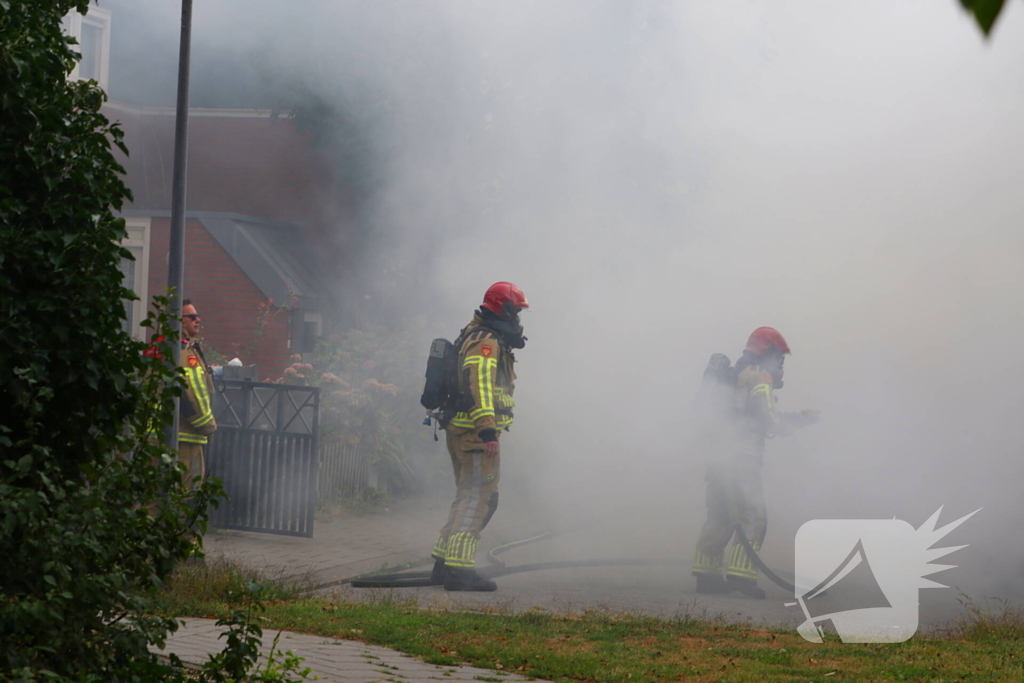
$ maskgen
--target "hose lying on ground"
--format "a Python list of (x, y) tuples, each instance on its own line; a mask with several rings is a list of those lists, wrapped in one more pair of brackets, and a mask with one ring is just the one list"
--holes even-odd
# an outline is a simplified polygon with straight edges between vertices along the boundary
[[(683, 561), (677, 560), (633, 559), (609, 558), (610, 559), (556, 561), (513, 566), (493, 566), (480, 570), (480, 575), (490, 579), (511, 574), (552, 569), (610, 566), (630, 566), (683, 565)], [(352, 579), (350, 585), (354, 587), (405, 588), (441, 585), (431, 580), (431, 572), (401, 572), (401, 573), (359, 577)]]
[[(491, 565), (480, 572), (484, 577), (493, 578), (517, 573), (553, 569), (610, 566), (649, 566), (664, 565), (679, 566), (687, 563), (676, 560), (633, 559), (620, 559), (616, 558), (592, 560), (545, 562), (508, 567), (497, 555), (517, 547), (544, 540), (575, 531), (595, 523), (589, 522), (561, 530), (548, 532), (529, 538), (511, 542), (492, 549), (488, 554)], [(349, 582), (351, 586), (359, 588), (408, 588), (441, 585), (432, 579), (430, 571), (405, 572), (355, 577)], [(795, 594), (795, 587), (778, 576), (763, 562), (747, 538), (741, 527), (737, 523), (735, 530), (737, 537), (753, 563), (767, 578), (786, 591)]]
[(795, 587), (774, 573), (761, 559), (758, 554), (753, 548), (739, 524), (735, 524), (735, 532), (737, 537), (743, 546), (748, 556), (754, 565), (767, 577), (774, 583), (789, 593), (796, 594)]

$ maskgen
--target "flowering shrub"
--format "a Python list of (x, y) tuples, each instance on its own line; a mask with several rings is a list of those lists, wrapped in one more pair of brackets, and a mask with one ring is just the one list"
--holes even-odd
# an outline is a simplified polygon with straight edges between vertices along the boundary
[(380, 327), (367, 327), (332, 335), (304, 360), (298, 354), (292, 357), (293, 362), (278, 381), (291, 384), (301, 384), (321, 387), (320, 442), (345, 442), (357, 445), (373, 464), (383, 464), (387, 469), (392, 488), (401, 491), (416, 488), (422, 467), (415, 456), (417, 442), (423, 445), (425, 428), (421, 426), (423, 413), (418, 401), (422, 388), (424, 353), (413, 346), (414, 334), (408, 329), (395, 331)]

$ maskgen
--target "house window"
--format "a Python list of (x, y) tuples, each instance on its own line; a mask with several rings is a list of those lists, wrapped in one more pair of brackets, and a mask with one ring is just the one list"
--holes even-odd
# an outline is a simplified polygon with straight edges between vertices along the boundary
[(146, 333), (140, 324), (146, 315), (148, 306), (148, 269), (150, 253), (149, 246), (149, 239), (151, 218), (127, 218), (126, 225), (128, 235), (120, 244), (134, 255), (134, 260), (122, 259), (120, 265), (124, 278), (124, 286), (134, 291), (139, 300), (124, 300), (126, 316), (123, 326), (126, 331), (138, 339), (145, 339)]
[(104, 91), (108, 88), (111, 14), (108, 9), (91, 6), (88, 14), (84, 16), (74, 11), (65, 17), (65, 30), (67, 34), (77, 39), (79, 44), (75, 49), (83, 56), (70, 75), (70, 79), (85, 80), (95, 80)]
[(315, 352), (317, 342), (322, 334), (322, 313), (315, 311), (302, 311), (302, 331), (300, 343), (299, 353)]

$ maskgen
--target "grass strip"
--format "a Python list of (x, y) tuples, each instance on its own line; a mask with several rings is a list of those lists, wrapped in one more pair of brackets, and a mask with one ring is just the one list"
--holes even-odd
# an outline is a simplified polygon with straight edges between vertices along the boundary
[[(667, 620), (595, 610), (568, 617), (543, 613), (473, 612), (420, 608), (409, 602), (394, 599), (388, 591), (375, 592), (368, 603), (337, 597), (329, 600), (301, 598), (303, 586), (272, 585), (263, 626), (268, 631), (280, 629), (387, 646), (439, 665), (469, 664), (501, 673), (511, 672), (558, 681), (630, 682), (694, 681), (847, 682), (927, 681), (934, 683), (961, 681), (995, 682), (1024, 680), (1021, 613), (1010, 609), (994, 612), (969, 608), (967, 619), (942, 635), (918, 636), (903, 644), (843, 644), (837, 639), (820, 644), (807, 643), (794, 632), (683, 617)], [(189, 581), (180, 581), (167, 595), (167, 610), (178, 616), (222, 617), (229, 612), (230, 578), (209, 580), (200, 589), (195, 571)]]

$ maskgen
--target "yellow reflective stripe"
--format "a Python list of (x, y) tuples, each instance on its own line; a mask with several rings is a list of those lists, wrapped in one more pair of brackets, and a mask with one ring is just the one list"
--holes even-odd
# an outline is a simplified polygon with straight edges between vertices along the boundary
[(441, 536), (439, 536), (432, 553), (432, 556), (436, 558), (443, 559), (446, 557), (448, 543), (448, 539)]
[(181, 442), (204, 444), (208, 443), (208, 437), (189, 433), (179, 432), (178, 438), (180, 443)]
[(480, 411), (486, 411), (493, 414), (493, 396), (494, 390), (491, 375), (491, 370), (497, 368), (497, 360), (493, 358), (489, 358), (478, 355), (467, 357), (464, 363), (464, 367), (472, 365), (477, 365), (477, 386), (479, 393), (480, 407)]
[[(198, 419), (204, 418), (208, 415), (212, 415), (212, 411), (210, 399), (203, 377), (203, 370), (199, 367), (187, 369), (192, 389), (200, 409), (200, 415)], [(192, 423), (201, 426), (194, 422)]]
[(765, 402), (767, 413), (773, 424), (780, 425), (780, 420), (776, 414), (771, 395), (771, 386), (765, 383), (761, 383), (753, 387), (748, 395), (753, 399), (759, 395), (763, 395)]
[(199, 428), (209, 423), (213, 420), (213, 416), (211, 412), (206, 415), (196, 420), (190, 421), (193, 427)]
[(721, 556), (712, 557), (696, 549), (692, 569), (692, 573), (706, 573), (721, 576), (721, 570), (722, 560)]
[[(759, 575), (744, 547), (740, 543), (736, 543), (731, 547), (730, 558), (730, 563), (725, 574), (729, 575), (756, 580)], [(751, 544), (756, 553), (758, 549), (756, 544)]]
[(474, 560), (478, 543), (478, 539), (474, 537), (471, 532), (460, 532), (452, 535), (449, 539), (446, 551), (445, 565), (454, 567), (472, 569), (475, 565)]
[(476, 366), (477, 376), (477, 386), (479, 397), (479, 407), (468, 414), (469, 419), (476, 420), (482, 417), (494, 415), (493, 390), (491, 375), (491, 368), (496, 368), (497, 360), (477, 355), (468, 357), (464, 361), (463, 367)]

